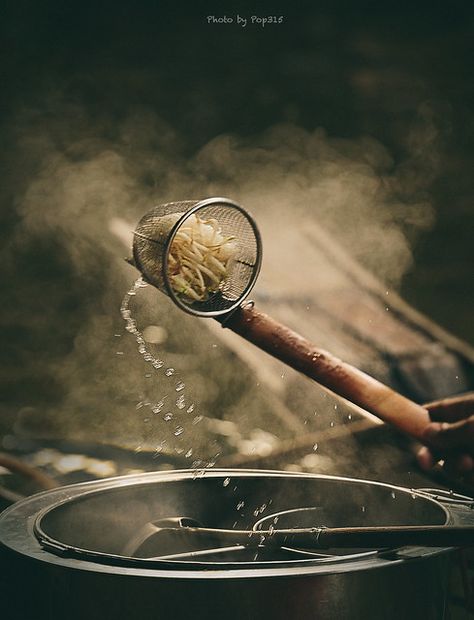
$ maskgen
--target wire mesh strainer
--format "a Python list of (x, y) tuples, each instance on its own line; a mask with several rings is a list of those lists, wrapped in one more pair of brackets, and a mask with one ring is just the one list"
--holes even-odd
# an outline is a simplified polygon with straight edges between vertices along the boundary
[(252, 217), (238, 204), (226, 198), (210, 198), (202, 200), (193, 200), (167, 203), (154, 208), (141, 219), (134, 233), (133, 253), (135, 264), (146, 280), (166, 294), (186, 312), (200, 316), (216, 316), (228, 313), (239, 305), (253, 286), (260, 270), (262, 251), (260, 234)]
[(154, 208), (141, 219), (135, 231), (133, 247), (134, 263), (147, 281), (169, 296), (180, 307), (187, 312), (199, 316), (215, 317), (223, 325), (290, 366), (317, 381), (325, 387), (428, 445), (425, 432), (430, 420), (428, 411), (360, 370), (346, 363), (310, 342), (289, 328), (256, 309), (252, 304), (242, 304), (243, 300), (254, 284), (258, 275), (262, 258), (260, 234), (253, 219), (240, 205), (226, 198), (210, 198), (203, 200), (172, 202)]

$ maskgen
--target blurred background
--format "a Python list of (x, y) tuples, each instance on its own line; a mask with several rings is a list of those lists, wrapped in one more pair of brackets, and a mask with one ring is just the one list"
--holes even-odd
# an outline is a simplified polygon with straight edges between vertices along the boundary
[[(166, 362), (158, 373), (142, 358), (119, 313), (122, 300), (138, 275), (123, 259), (129, 254), (130, 232), (143, 213), (159, 202), (222, 195), (238, 200), (255, 215), (263, 233), (264, 267), (254, 295), (259, 305), (324, 346), (420, 401), (472, 388), (473, 221), (472, 198), (473, 142), (472, 3), (366, 3), (332, 1), (283, 6), (241, 3), (238, 8), (147, 2), (5, 2), (1, 3), (2, 75), (0, 182), (3, 290), (0, 310), (2, 399), (0, 425), (2, 449), (67, 480), (143, 469), (245, 462), (245, 458), (262, 458), (284, 442), (285, 458), (276, 463), (287, 468), (381, 476), (373, 463), (352, 457), (359, 444), (324, 453), (324, 433), (358, 419), (357, 413), (321, 389), (252, 351), (205, 321), (185, 316), (157, 291), (141, 288), (131, 301), (131, 312), (148, 335), (148, 346)], [(291, 451), (291, 442), (310, 434), (297, 459)], [(398, 295), (430, 319), (429, 323), (405, 306)], [(252, 22), (252, 18), (282, 17), (281, 23)], [(233, 18), (233, 23), (217, 23), (208, 16)], [(387, 458), (386, 444), (375, 446)], [(403, 475), (414, 465), (403, 463)], [(248, 25), (236, 24), (238, 14)]]

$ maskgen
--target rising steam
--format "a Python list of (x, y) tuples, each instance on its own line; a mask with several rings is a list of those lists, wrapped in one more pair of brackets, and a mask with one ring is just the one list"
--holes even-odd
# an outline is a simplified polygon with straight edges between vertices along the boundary
[[(385, 147), (370, 136), (351, 141), (328, 136), (321, 128), (311, 132), (294, 125), (280, 125), (248, 140), (229, 135), (217, 136), (193, 155), (186, 154), (186, 143), (149, 110), (137, 109), (117, 127), (101, 126), (89, 119), (85, 111), (62, 106), (62, 115), (53, 117), (46, 111), (24, 114), (17, 121), (13, 136), (15, 162), (24, 169), (23, 183), (11, 207), (16, 214), (7, 243), (11, 258), (6, 264), (12, 288), (11, 305), (2, 308), (3, 318), (18, 330), (30, 330), (37, 350), (15, 368), (18, 384), (32, 385), (37, 392), (18, 398), (19, 412), (14, 421), (16, 432), (109, 441), (130, 446), (158, 444), (165, 436), (183, 452), (192, 445), (212, 456), (223, 450), (218, 439), (210, 439), (206, 427), (191, 421), (183, 436), (173, 439), (172, 427), (146, 410), (146, 403), (166, 395), (173, 399), (174, 384), (162, 373), (150, 374), (125, 329), (119, 313), (121, 298), (137, 275), (124, 260), (135, 222), (155, 204), (168, 201), (218, 196), (232, 197), (253, 213), (263, 233), (264, 265), (257, 291), (289, 298), (309, 296), (316, 290), (314, 282), (330, 281), (333, 272), (314, 262), (309, 235), (313, 226), (325, 230), (348, 252), (391, 286), (397, 286), (412, 262), (410, 245), (417, 233), (433, 224), (433, 215), (427, 192), (436, 170), (436, 129), (423, 117), (408, 141), (411, 153), (401, 162), (395, 162)], [(133, 303), (141, 328), (156, 324), (161, 330), (160, 351), (168, 366), (175, 367), (187, 386), (187, 400), (196, 404), (198, 415), (226, 419), (249, 432), (260, 425), (278, 436), (289, 432), (284, 423), (285, 411), (275, 417), (278, 388), (259, 386), (251, 369), (232, 355), (202, 320), (185, 316), (157, 291), (146, 289)], [(216, 436), (226, 436), (222, 426)]]

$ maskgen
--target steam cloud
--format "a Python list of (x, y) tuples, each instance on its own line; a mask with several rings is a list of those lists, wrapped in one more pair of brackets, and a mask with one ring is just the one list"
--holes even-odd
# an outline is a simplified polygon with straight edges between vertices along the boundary
[[(118, 127), (92, 120), (86, 111), (57, 102), (47, 109), (20, 113), (10, 137), (18, 170), (9, 221), (6, 266), (10, 284), (9, 301), (2, 307), (3, 321), (22, 337), (28, 352), (11, 360), (14, 383), (10, 398), (19, 405), (12, 423), (17, 432), (108, 441), (123, 445), (154, 444), (163, 436), (171, 436), (175, 425), (151, 424), (135, 404), (167, 394), (173, 399), (173, 384), (159, 372), (146, 379), (147, 368), (136, 351), (135, 343), (124, 331), (119, 312), (120, 300), (137, 274), (122, 259), (128, 254), (117, 234), (117, 219), (133, 226), (145, 211), (160, 202), (220, 195), (236, 199), (253, 213), (262, 231), (265, 251), (261, 287), (272, 287), (278, 280), (280, 293), (298, 294), (316, 277), (324, 278), (317, 265), (305, 264), (303, 251), (300, 271), (291, 277), (285, 271), (285, 237), (305, 247), (307, 227), (320, 224), (355, 258), (392, 286), (397, 286), (412, 262), (410, 246), (418, 232), (430, 226), (434, 219), (427, 192), (436, 172), (437, 132), (428, 110), (421, 107), (419, 123), (408, 138), (409, 156), (397, 164), (383, 145), (367, 136), (354, 141), (327, 136), (321, 128), (312, 133), (292, 124), (280, 125), (248, 140), (227, 134), (215, 138), (191, 156), (184, 140), (150, 110), (136, 108)], [(147, 289), (134, 303), (140, 325), (160, 324), (168, 338), (158, 347), (169, 366), (176, 367), (187, 385), (187, 400), (196, 402), (201, 415), (232, 418), (250, 429), (271, 415), (271, 405), (248, 371), (204, 328), (196, 330), (196, 319), (183, 315), (161, 294)], [(207, 435), (189, 423), (182, 449), (194, 444), (211, 455), (220, 451), (220, 445), (209, 446)], [(283, 430), (276, 419), (272, 431), (277, 435)], [(21, 385), (30, 385), (28, 393), (21, 393)]]

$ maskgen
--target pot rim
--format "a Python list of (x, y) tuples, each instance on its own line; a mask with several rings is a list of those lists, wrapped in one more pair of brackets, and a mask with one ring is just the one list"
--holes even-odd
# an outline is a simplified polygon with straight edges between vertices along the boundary
[[(46, 514), (57, 507), (96, 493), (113, 492), (117, 487), (142, 486), (156, 482), (188, 480), (196, 476), (196, 470), (186, 469), (135, 474), (73, 484), (36, 494), (18, 502), (5, 510), (0, 516), (0, 545), (22, 555), (57, 565), (95, 572), (177, 579), (228, 579), (281, 577), (352, 572), (392, 566), (405, 562), (409, 559), (412, 562), (452, 551), (452, 547), (435, 548), (415, 547), (405, 547), (392, 550), (388, 553), (379, 553), (325, 564), (306, 559), (290, 563), (274, 562), (279, 566), (272, 566), (270, 562), (261, 565), (231, 566), (214, 563), (205, 565), (205, 570), (197, 563), (186, 562), (184, 568), (178, 568), (175, 561), (169, 563), (169, 568), (155, 562), (153, 567), (147, 567), (143, 561), (135, 566), (114, 563), (115, 557), (97, 552), (99, 562), (77, 557), (68, 557), (65, 549), (56, 549), (53, 554), (54, 540), (50, 550), (43, 548), (35, 535), (36, 524)], [(276, 470), (215, 468), (199, 472), (198, 478), (243, 477), (304, 478), (371, 485), (417, 496), (441, 508), (446, 516), (445, 525), (456, 523), (458, 511), (465, 517), (469, 513), (473, 519), (474, 512), (466, 507), (447, 507), (426, 492), (382, 482), (348, 477), (300, 472), (289, 472)], [(12, 535), (5, 538), (3, 532)]]

